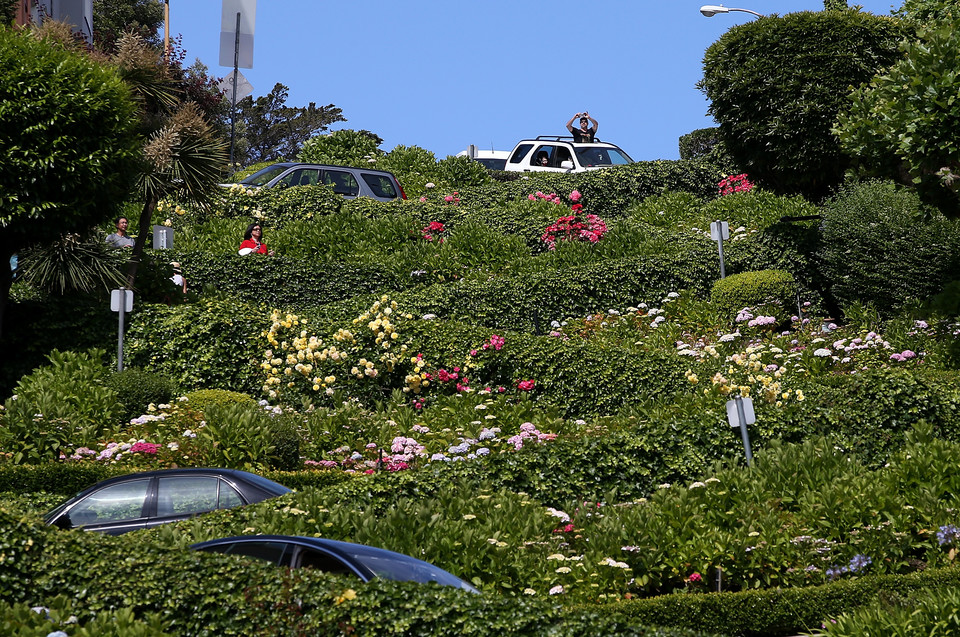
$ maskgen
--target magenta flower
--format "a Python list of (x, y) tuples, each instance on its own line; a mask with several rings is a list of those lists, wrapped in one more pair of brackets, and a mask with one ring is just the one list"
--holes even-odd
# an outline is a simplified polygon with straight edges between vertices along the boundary
[(528, 380), (518, 382), (518, 389), (522, 391), (532, 391), (535, 386), (535, 381), (532, 379)]
[(579, 191), (575, 189), (570, 193), (569, 198), (571, 201), (575, 203), (579, 201), (582, 196), (580, 192)]

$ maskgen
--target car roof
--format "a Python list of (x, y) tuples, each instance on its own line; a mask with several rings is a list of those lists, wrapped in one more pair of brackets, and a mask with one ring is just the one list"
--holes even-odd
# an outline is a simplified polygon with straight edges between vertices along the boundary
[(569, 144), (576, 147), (596, 147), (619, 148), (616, 144), (595, 138), (593, 142), (575, 142), (572, 136), (546, 135), (541, 135), (534, 138), (528, 138), (519, 141), (517, 145), (524, 143), (551, 142), (556, 142)]
[(280, 166), (286, 168), (290, 168), (299, 167), (328, 169), (353, 170), (357, 170), (372, 173), (384, 174), (394, 176), (391, 172), (379, 169), (362, 167), (339, 165), (322, 164), (303, 162), (277, 162), (269, 166)]
[[(467, 581), (437, 566), (406, 554), (368, 545), (316, 537), (306, 536), (274, 535), (242, 535), (211, 540), (190, 545), (192, 550), (202, 550), (209, 547), (225, 544), (248, 542), (280, 542), (328, 551), (343, 560), (353, 564), (359, 556), (375, 558), (388, 558), (396, 562), (405, 563), (412, 566), (417, 565), (441, 572), (459, 582), (461, 586), (476, 593), (480, 592)], [(364, 569), (370, 570), (370, 565), (361, 562)], [(371, 572), (371, 576), (380, 577), (376, 572)]]
[(194, 475), (200, 475), (217, 476), (236, 479), (249, 482), (261, 488), (267, 488), (271, 485), (275, 485), (280, 489), (272, 488), (281, 494), (290, 492), (290, 489), (271, 480), (250, 472), (235, 469), (213, 468), (180, 468), (164, 469), (141, 472), (135, 472), (106, 479), (96, 483), (79, 492), (75, 497), (84, 495), (92, 490), (123, 481), (159, 477)]

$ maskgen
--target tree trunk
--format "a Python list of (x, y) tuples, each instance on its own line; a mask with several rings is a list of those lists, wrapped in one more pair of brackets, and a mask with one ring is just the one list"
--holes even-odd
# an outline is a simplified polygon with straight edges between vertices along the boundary
[(141, 211), (138, 228), (138, 232), (128, 265), (127, 274), (127, 288), (134, 289), (137, 270), (145, 248), (145, 244), (151, 228), (151, 219), (158, 203), (156, 198), (151, 196), (145, 202)]

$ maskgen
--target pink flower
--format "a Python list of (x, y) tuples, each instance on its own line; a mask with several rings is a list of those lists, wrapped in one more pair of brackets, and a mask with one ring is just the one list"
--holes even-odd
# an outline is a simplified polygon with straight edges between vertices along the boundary
[(535, 381), (532, 379), (528, 380), (518, 382), (518, 389), (522, 391), (532, 391), (535, 386)]
[(448, 203), (453, 201), (453, 199), (454, 199), (452, 195), (447, 195), (444, 197), (444, 201), (448, 202)]
[(702, 581), (702, 578), (700, 574), (696, 572), (694, 572), (688, 578), (691, 583), (698, 583)]
[(421, 196), (419, 200), (421, 202), (426, 202), (427, 200), (425, 196)]
[(528, 194), (528, 199), (532, 201), (534, 201), (536, 200), (536, 196), (534, 194), (530, 194), (529, 196)]
[(575, 189), (570, 193), (569, 198), (571, 201), (575, 203), (579, 201), (582, 196), (579, 192), (579, 191)]

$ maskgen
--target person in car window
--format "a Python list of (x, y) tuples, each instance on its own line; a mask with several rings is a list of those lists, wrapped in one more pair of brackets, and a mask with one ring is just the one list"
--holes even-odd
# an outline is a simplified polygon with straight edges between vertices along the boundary
[(548, 153), (542, 150), (537, 153), (536, 161), (536, 165), (545, 167), (549, 165), (549, 160)]
[(268, 249), (265, 242), (262, 239), (262, 226), (258, 223), (253, 223), (249, 225), (244, 234), (244, 241), (240, 244), (239, 251), (239, 255), (246, 255), (254, 253), (259, 254), (274, 255), (273, 251)]
[[(566, 124), (566, 128), (570, 131), (574, 138), (574, 143), (590, 143), (594, 141), (598, 126), (597, 120), (591, 117), (588, 112), (582, 112), (574, 115)], [(579, 117), (579, 128), (574, 128), (573, 121)]]

